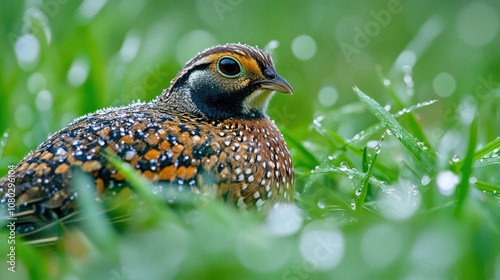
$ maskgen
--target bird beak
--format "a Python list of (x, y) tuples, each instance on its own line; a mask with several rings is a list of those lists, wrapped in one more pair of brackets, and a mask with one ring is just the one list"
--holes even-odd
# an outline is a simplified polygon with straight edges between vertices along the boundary
[(260, 86), (263, 89), (267, 89), (273, 91), (284, 93), (288, 93), (292, 94), (293, 90), (291, 86), (285, 79), (278, 75), (274, 69), (272, 70), (274, 78), (261, 80), (257, 82)]

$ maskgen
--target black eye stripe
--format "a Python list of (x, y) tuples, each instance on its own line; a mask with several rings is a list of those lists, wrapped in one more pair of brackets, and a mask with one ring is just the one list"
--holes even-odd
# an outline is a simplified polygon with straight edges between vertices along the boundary
[(218, 61), (217, 66), (218, 69), (221, 74), (227, 77), (235, 77), (239, 75), (242, 71), (241, 67), (238, 61), (237, 62), (234, 58), (228, 57), (223, 57)]

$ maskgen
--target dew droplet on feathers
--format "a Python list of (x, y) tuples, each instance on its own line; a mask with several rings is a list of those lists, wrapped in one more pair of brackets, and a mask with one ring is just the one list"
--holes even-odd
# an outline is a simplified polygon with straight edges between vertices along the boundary
[(56, 151), (55, 155), (57, 156), (61, 156), (65, 154), (66, 152), (67, 151), (63, 148), (58, 148)]
[(255, 204), (257, 208), (263, 207), (261, 206), (264, 205), (264, 201), (263, 200), (259, 198), (255, 203)]

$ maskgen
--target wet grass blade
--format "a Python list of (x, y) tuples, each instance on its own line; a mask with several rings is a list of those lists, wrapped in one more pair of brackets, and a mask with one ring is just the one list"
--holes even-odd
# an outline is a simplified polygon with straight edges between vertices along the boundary
[(481, 158), (477, 161), (475, 162), (473, 166), (476, 167), (482, 167), (492, 165), (500, 164), (500, 157), (498, 156), (496, 157), (489, 157)]
[(86, 218), (81, 220), (87, 235), (100, 248), (106, 250), (111, 248), (112, 242), (115, 238), (115, 232), (103, 214), (104, 210), (103, 205), (97, 202), (95, 198), (95, 192), (90, 190), (95, 189), (94, 181), (90, 178), (88, 174), (83, 172), (81, 169), (74, 169), (73, 184), (78, 192), (79, 202), (79, 210), (82, 216)]
[(128, 163), (124, 162), (114, 155), (106, 154), (106, 158), (118, 171), (122, 173), (125, 178), (127, 179), (130, 184), (140, 197), (150, 203), (154, 204), (158, 203), (159, 199), (155, 197), (150, 187), (149, 186), (149, 182), (140, 176), (138, 176), (135, 169), (131, 167)]
[(318, 160), (316, 158), (310, 151), (303, 146), (301, 142), (294, 137), (290, 135), (290, 134), (283, 131), (282, 132), (282, 133), (286, 141), (289, 145), (294, 146), (297, 150), (302, 156), (302, 157), (306, 163), (308, 168), (312, 169), (319, 164)]
[(477, 189), (484, 192), (487, 192), (495, 194), (499, 194), (500, 192), (500, 186), (489, 183), (482, 181), (478, 181), (475, 183)]
[[(313, 175), (320, 174), (328, 174), (330, 173), (344, 175), (349, 178), (364, 179), (365, 177), (365, 173), (354, 169), (332, 166), (326, 166), (324, 167), (320, 167), (315, 169), (312, 173)], [(370, 184), (384, 191), (393, 192), (394, 188), (383, 181), (381, 181), (376, 178), (372, 176), (368, 176), (368, 180)]]
[(482, 158), (491, 152), (492, 152), (495, 150), (500, 148), (500, 137), (499, 137), (486, 145), (482, 148), (478, 150), (474, 153), (474, 157), (473, 160), (476, 161)]
[(374, 100), (365, 94), (356, 87), (353, 88), (361, 102), (365, 105), (367, 109), (375, 115), (384, 125), (401, 143), (409, 152), (413, 156), (416, 161), (420, 163), (427, 173), (431, 174), (435, 173), (436, 159), (435, 155), (426, 150), (422, 149), (418, 144), (414, 137), (405, 129), (401, 126), (397, 120)]
[(470, 128), (469, 141), (466, 156), (465, 156), (461, 170), (462, 175), (460, 183), (456, 186), (457, 207), (456, 211), (458, 214), (461, 210), (466, 198), (469, 188), (470, 183), (469, 182), (472, 173), (473, 167), (472, 168), (475, 153), (474, 152), (476, 146), (477, 138), (478, 120), (476, 116), (472, 122)]
[[(499, 164), (500, 162), (500, 158), (498, 157), (489, 157), (491, 158), (484, 157), (490, 153), (494, 152), (495, 150), (500, 148), (500, 137), (499, 137), (486, 145), (475, 152), (474, 151), (473, 162), (476, 162), (475, 166), (477, 167), (490, 165), (495, 164)], [(451, 169), (455, 171), (459, 170), (463, 166), (465, 159), (462, 160), (455, 163), (451, 166)]]
[(157, 196), (153, 193), (152, 188), (149, 182), (144, 178), (138, 174), (136, 170), (128, 163), (123, 161), (115, 155), (110, 154), (106, 154), (106, 159), (120, 172), (121, 172), (130, 184), (133, 189), (142, 200), (146, 202), (145, 207), (152, 213), (157, 213), (155, 210), (159, 209), (164, 216), (161, 217), (171, 219), (174, 221), (179, 222), (179, 217), (169, 210), (165, 201), (161, 197)]
[(368, 161), (367, 150), (366, 146), (363, 151), (363, 159), (362, 161), (363, 171), (365, 174), (364, 179), (363, 177), (359, 196), (356, 196), (355, 201), (356, 206), (356, 210), (359, 211), (361, 210), (365, 201), (368, 191), (371, 174), (377, 158), (378, 154), (379, 153), (375, 153), (371, 161), (369, 163)]
[[(363, 133), (359, 133), (350, 139), (345, 141), (353, 146), (358, 147), (363, 143), (376, 134), (384, 130), (386, 126), (384, 126), (379, 123), (377, 123), (364, 130), (363, 129)], [(398, 118), (402, 116), (410, 113), (416, 110), (433, 104), (439, 100), (429, 100), (431, 101), (422, 102), (401, 110), (391, 116), (395, 117), (393, 118)]]

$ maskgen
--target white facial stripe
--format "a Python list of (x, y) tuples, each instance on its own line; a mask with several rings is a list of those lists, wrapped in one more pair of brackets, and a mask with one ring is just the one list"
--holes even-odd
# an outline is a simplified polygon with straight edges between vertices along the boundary
[(266, 111), (269, 102), (274, 93), (274, 91), (269, 90), (260, 88), (256, 90), (249, 95), (243, 102), (243, 108), (246, 112), (250, 112), (251, 109), (260, 109), (264, 111)]

